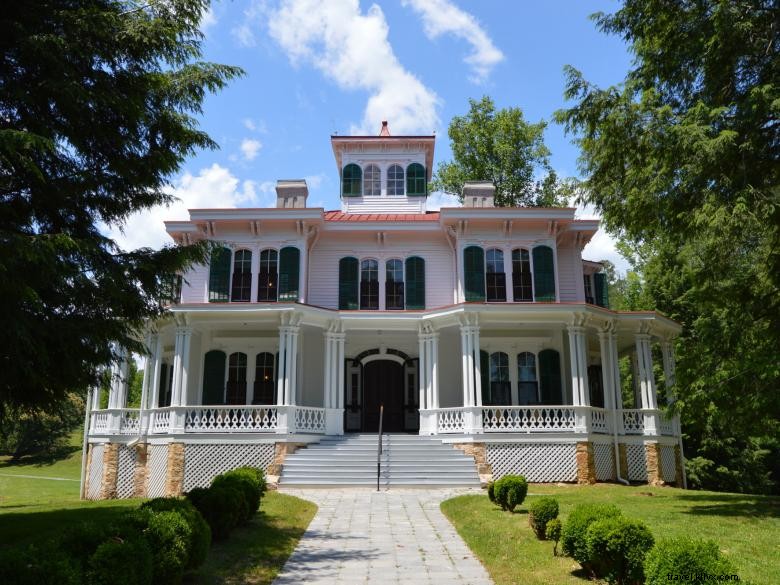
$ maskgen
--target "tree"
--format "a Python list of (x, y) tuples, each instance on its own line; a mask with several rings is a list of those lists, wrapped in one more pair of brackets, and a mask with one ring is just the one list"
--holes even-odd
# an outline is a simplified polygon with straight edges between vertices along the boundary
[(172, 201), (165, 187), (187, 156), (197, 149), (217, 146), (198, 126), (196, 120), (207, 92), (218, 90), (241, 72), (238, 68), (199, 61), (202, 35), (197, 27), (208, 0), (154, 0), (144, 3), (127, 0), (46, 0), (32, 3), (8, 3), (0, 16), (0, 175), (0, 299), (4, 308), (0, 333), (0, 408), (55, 405), (70, 391), (80, 391), (97, 382), (99, 365), (111, 362), (114, 343), (142, 353), (139, 330), (147, 320), (160, 315), (173, 278), (208, 253), (205, 245), (165, 247), (161, 250), (123, 250), (100, 228), (121, 223), (132, 213)]
[[(526, 122), (521, 108), (505, 108), (497, 111), (491, 98), (485, 96), (479, 101), (469, 99), (469, 112), (464, 116), (454, 116), (448, 128), (454, 160), (450, 162), (440, 162), (431, 187), (462, 198), (462, 190), (465, 180), (491, 180), (496, 188), (495, 201), (496, 206), (552, 206), (565, 204), (567, 196), (571, 194), (566, 181), (561, 181), (549, 165), (549, 151), (542, 140), (546, 124), (543, 120), (535, 124)], [(537, 178), (543, 172), (544, 178)]]
[(676, 2), (625, 0), (615, 15), (594, 14), (599, 29), (626, 39), (635, 55), (634, 66), (620, 86), (601, 89), (587, 82), (580, 73), (568, 67), (566, 97), (576, 103), (555, 115), (579, 143), (587, 198), (602, 213), (606, 225), (633, 255), (647, 295), (656, 308), (683, 323), (684, 331), (678, 342), (678, 396), (694, 485), (740, 491), (777, 490), (780, 404), (777, 350), (780, 345), (780, 138), (780, 62), (776, 5), (762, 0)]

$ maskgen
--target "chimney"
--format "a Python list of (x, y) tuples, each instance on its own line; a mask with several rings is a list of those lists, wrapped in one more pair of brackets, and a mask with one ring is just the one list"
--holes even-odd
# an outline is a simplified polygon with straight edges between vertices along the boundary
[(308, 195), (308, 187), (305, 179), (300, 179), (296, 180), (278, 180), (276, 187), (277, 197), (276, 208), (305, 208)]
[(389, 129), (388, 122), (386, 121), (382, 121), (382, 128), (381, 128), (379, 136), (386, 137), (392, 136), (391, 135)]
[(465, 181), (462, 191), (463, 201), (464, 207), (472, 207), (477, 208), (490, 207), (494, 207), (495, 187), (491, 181)]

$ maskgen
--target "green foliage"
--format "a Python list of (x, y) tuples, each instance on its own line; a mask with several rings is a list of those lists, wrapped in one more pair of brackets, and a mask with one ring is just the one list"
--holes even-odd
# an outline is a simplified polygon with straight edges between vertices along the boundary
[(653, 546), (654, 538), (645, 524), (640, 521), (617, 516), (596, 521), (590, 524), (585, 535), (588, 564), (598, 578), (605, 578), (609, 583), (626, 584), (643, 584), (643, 564), (646, 553)]
[(27, 548), (17, 548), (11, 547), (0, 549), (0, 582), (4, 585), (82, 585), (78, 566), (61, 551), (38, 548), (31, 546)]
[(151, 514), (146, 528), (143, 533), (152, 551), (153, 563), (153, 577), (155, 582), (162, 583), (181, 583), (185, 569), (191, 556), (190, 551), (193, 540), (192, 530), (188, 522), (180, 511), (164, 511)]
[(11, 455), (14, 460), (30, 455), (45, 458), (61, 456), (67, 450), (69, 435), (83, 423), (85, 402), (75, 393), (67, 393), (56, 409), (35, 407), (11, 406), (0, 408), (0, 453)]
[(83, 573), (87, 571), (89, 559), (96, 550), (107, 538), (109, 532), (106, 526), (90, 522), (84, 522), (73, 526), (69, 526), (59, 539), (56, 545), (71, 561), (77, 565), (79, 570)]
[(494, 492), (495, 502), (505, 511), (514, 512), (515, 507), (522, 504), (527, 494), (528, 488), (527, 482), (523, 476), (519, 475), (505, 475), (494, 483)]
[(604, 89), (589, 84), (578, 71), (568, 69), (566, 95), (575, 105), (556, 114), (580, 146), (585, 198), (601, 212), (608, 229), (619, 237), (641, 277), (644, 296), (654, 308), (682, 323), (684, 330), (677, 342), (677, 391), (687, 456), (701, 459), (693, 467), (695, 487), (746, 492), (776, 491), (780, 477), (780, 369), (776, 358), (780, 340), (780, 125), (780, 86), (778, 79), (778, 37), (774, 6), (765, 0), (684, 3), (626, 0), (615, 14), (594, 16), (599, 29), (628, 41), (634, 54), (634, 66), (621, 85)]
[(488, 497), (490, 501), (491, 502), (497, 505), (499, 505), (496, 499), (495, 494), (495, 483), (494, 481), (490, 481), (487, 485), (487, 491)]
[(721, 554), (716, 543), (710, 540), (703, 540), (686, 537), (679, 538), (660, 540), (647, 554), (644, 564), (645, 584), (650, 585), (661, 585), (669, 582), (668, 575), (694, 574), (727, 575), (736, 575), (736, 570)]
[(199, 25), (208, 0), (175, 0), (143, 4), (102, 0), (78, 2), (57, 1), (9, 4), (3, 7), (3, 33), (0, 38), (0, 109), (3, 113), (0, 138), (0, 289), (6, 326), (0, 343), (4, 371), (0, 381), (0, 408), (20, 406), (48, 408), (61, 402), (68, 392), (95, 384), (99, 367), (112, 361), (112, 342), (138, 353), (144, 352), (137, 331), (149, 319), (161, 315), (170, 296), (170, 282), (194, 262), (206, 259), (207, 244), (126, 251), (104, 234), (108, 228), (119, 228), (133, 213), (173, 201), (167, 186), (190, 153), (217, 145), (197, 126), (205, 96), (241, 73), (240, 69), (200, 61), (202, 36)]
[(554, 518), (547, 523), (545, 532), (545, 536), (547, 540), (551, 540), (554, 542), (553, 551), (553, 555), (557, 556), (558, 552), (557, 551), (558, 543), (561, 537), (562, 525), (561, 520), (557, 518)]
[[(464, 182), (471, 180), (491, 180), (496, 188), (495, 202), (497, 206), (551, 206), (565, 204), (568, 196), (572, 194), (572, 188), (567, 181), (560, 181), (549, 165), (549, 151), (542, 140), (546, 122), (528, 123), (519, 107), (496, 110), (493, 100), (485, 95), (480, 101), (469, 99), (469, 113), (463, 116), (454, 116), (448, 129), (454, 161), (440, 162), (430, 189), (461, 196)], [(534, 179), (542, 170), (546, 176), (541, 180)]]
[(586, 538), (587, 529), (593, 523), (600, 520), (621, 516), (620, 510), (615, 506), (608, 504), (580, 504), (572, 510), (562, 528), (561, 536), (562, 550), (563, 554), (573, 558), (585, 567), (589, 559)]
[(89, 559), (87, 575), (87, 584), (92, 585), (146, 585), (152, 583), (153, 558), (149, 545), (140, 533), (126, 538), (113, 537), (100, 544)]
[(241, 522), (242, 518), (248, 518), (248, 509), (245, 496), (243, 491), (232, 486), (212, 487), (207, 489), (197, 488), (188, 493), (187, 497), (208, 523), (214, 540), (222, 540), (227, 538), (232, 530)]
[(141, 509), (149, 509), (156, 512), (169, 511), (174, 511), (181, 515), (187, 523), (190, 531), (190, 537), (187, 546), (188, 551), (186, 569), (192, 569), (202, 564), (206, 557), (211, 543), (211, 531), (207, 522), (189, 500), (169, 496), (168, 498), (158, 498), (150, 500), (141, 505)]
[(529, 506), (529, 524), (538, 538), (543, 540), (546, 536), (546, 532), (547, 524), (558, 517), (559, 509), (558, 501), (554, 498), (550, 497), (541, 497), (543, 498), (534, 499)]
[(266, 484), (263, 471), (259, 469), (250, 467), (242, 467), (227, 472), (217, 476), (212, 480), (212, 487), (218, 488), (224, 486), (229, 486), (242, 491), (244, 495), (247, 505), (248, 514), (246, 518), (242, 518), (242, 521), (246, 521), (257, 512), (262, 497), (266, 490)]

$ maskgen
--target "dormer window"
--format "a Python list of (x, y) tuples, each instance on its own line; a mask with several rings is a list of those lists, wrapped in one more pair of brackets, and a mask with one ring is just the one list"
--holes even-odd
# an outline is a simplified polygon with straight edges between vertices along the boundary
[(378, 166), (371, 164), (365, 167), (363, 177), (363, 195), (368, 196), (381, 196), (381, 179), (380, 170)]
[(345, 166), (342, 173), (342, 196), (360, 196), (362, 193), (362, 169), (356, 164), (352, 163)]
[(387, 178), (387, 196), (404, 196), (404, 169), (399, 165), (395, 164), (388, 167)]

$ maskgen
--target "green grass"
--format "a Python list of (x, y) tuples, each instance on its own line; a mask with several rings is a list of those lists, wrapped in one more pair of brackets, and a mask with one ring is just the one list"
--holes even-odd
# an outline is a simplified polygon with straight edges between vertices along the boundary
[(774, 497), (681, 490), (672, 488), (630, 487), (605, 484), (593, 486), (530, 485), (528, 498), (513, 514), (503, 512), (489, 501), (486, 495), (470, 495), (457, 497), (442, 503), (441, 509), (490, 573), (497, 585), (584, 583), (587, 578), (573, 559), (552, 556), (553, 543), (536, 539), (527, 522), (527, 508), (533, 499), (542, 495), (553, 495), (559, 500), (562, 521), (575, 505), (588, 502), (608, 502), (619, 506), (625, 516), (641, 519), (647, 523), (656, 539), (686, 535), (715, 540), (722, 551), (737, 568), (740, 578), (758, 584), (776, 584), (780, 575), (780, 498)]

